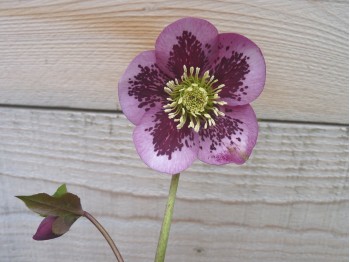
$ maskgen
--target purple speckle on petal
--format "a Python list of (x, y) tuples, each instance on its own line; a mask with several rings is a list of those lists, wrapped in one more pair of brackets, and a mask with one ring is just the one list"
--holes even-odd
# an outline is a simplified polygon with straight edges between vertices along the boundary
[(222, 140), (226, 138), (230, 141), (231, 150), (233, 150), (236, 146), (235, 142), (232, 141), (232, 137), (235, 137), (238, 142), (242, 142), (238, 134), (244, 131), (242, 127), (243, 122), (238, 119), (234, 119), (227, 115), (225, 117), (221, 117), (216, 119), (216, 125), (211, 127), (207, 129), (203, 129), (199, 131), (200, 141), (204, 141), (208, 138), (211, 142), (209, 149), (211, 153), (217, 150), (217, 147), (222, 145)]
[(150, 66), (144, 66), (138, 65), (140, 71), (133, 79), (129, 78), (128, 82), (130, 85), (128, 89), (128, 95), (134, 97), (138, 102), (138, 107), (143, 108), (147, 111), (158, 103), (165, 104), (166, 102), (166, 94), (163, 89), (165, 85), (166, 81), (169, 77), (162, 73), (156, 64)]
[(176, 126), (177, 124), (172, 120), (168, 118), (168, 115), (163, 112), (159, 112), (154, 115), (153, 120), (154, 124), (154, 128), (144, 129), (147, 131), (153, 136), (154, 151), (157, 152), (157, 156), (164, 155), (168, 156), (168, 159), (171, 160), (172, 154), (176, 151), (181, 151), (184, 146), (189, 148), (195, 145), (194, 140), (194, 136), (192, 131), (186, 127), (179, 130)]
[[(223, 56), (216, 59), (216, 65), (214, 68), (214, 74), (219, 80), (219, 84), (225, 84), (225, 87), (220, 94), (221, 97), (226, 97), (241, 101), (243, 95), (247, 95), (246, 89), (248, 89), (248, 85), (244, 85), (245, 76), (250, 72), (249, 65), (247, 61), (249, 57), (243, 55), (243, 53), (239, 53), (232, 51), (230, 57)], [(228, 50), (230, 46), (226, 46), (226, 50)]]
[[(182, 35), (176, 37), (177, 41), (177, 44), (175, 44), (170, 52), (170, 56), (167, 65), (171, 72), (172, 72), (177, 76), (181, 76), (183, 72), (183, 65), (203, 68), (207, 68), (209, 62), (207, 57), (203, 49), (203, 44), (199, 41), (195, 35), (188, 31), (183, 31)], [(204, 46), (209, 54), (211, 51), (211, 44), (205, 44)]]

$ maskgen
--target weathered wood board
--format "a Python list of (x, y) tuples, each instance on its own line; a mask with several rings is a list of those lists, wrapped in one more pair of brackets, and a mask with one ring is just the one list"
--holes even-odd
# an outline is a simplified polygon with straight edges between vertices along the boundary
[(133, 57), (141, 51), (153, 49), (156, 38), (163, 27), (181, 17), (194, 16), (207, 19), (217, 26), (220, 32), (235, 32), (243, 34), (255, 41), (262, 48), (267, 64), (267, 76), (266, 89), (255, 105), (259, 118), (324, 123), (348, 123), (348, 1), (310, 1), (304, 0), (274, 1), (268, 0), (240, 1), (213, 1), (209, 0), (193, 1), (172, 0), (130, 1), (125, 0), (111, 1), (79, 1), (67, 0), (51, 1), (47, 0), (31, 1), (0, 1), (0, 104), (24, 105), (111, 110), (119, 109), (117, 94), (117, 81)]
[[(217, 167), (197, 162), (181, 175), (179, 188), (167, 257), (167, 261), (282, 261), (333, 262), (348, 261), (348, 128), (343, 126), (260, 122), (260, 134), (257, 146), (250, 160), (243, 166), (228, 165)], [(14, 195), (41, 192), (53, 192), (60, 183), (67, 183), (70, 191), (81, 195), (84, 208), (97, 216), (107, 228), (117, 243), (126, 261), (152, 261), (157, 243), (170, 177), (153, 171), (146, 167), (136, 154), (131, 138), (132, 126), (121, 114), (110, 114), (49, 110), (32, 110), (0, 108), (0, 261), (114, 261), (111, 251), (93, 226), (83, 219), (79, 220), (68, 235), (52, 241), (37, 242), (30, 239), (41, 219), (26, 208)]]
[[(243, 166), (228, 165), (217, 167), (197, 162), (181, 175), (171, 234), (166, 261), (238, 261), (283, 261), (328, 262), (348, 261), (348, 128), (344, 124), (348, 123), (348, 1), (306, 0), (273, 1), (269, 0), (238, 1), (193, 1), (173, 0), (131, 1), (15, 0), (11, 1), (1, 0), (0, 8), (0, 261), (114, 261), (112, 253), (96, 229), (82, 218), (65, 237), (46, 242), (36, 242), (30, 239), (41, 219), (28, 211), (14, 195), (41, 192), (53, 192), (58, 185), (66, 182), (71, 191), (81, 195), (84, 208), (97, 216), (110, 232), (127, 261), (152, 261), (157, 243), (170, 177), (150, 170), (137, 156), (131, 138), (132, 126), (120, 113), (100, 113), (119, 110), (117, 91), (118, 80), (132, 58), (141, 51), (153, 49), (155, 40), (163, 27), (181, 17), (192, 16), (208, 19), (222, 32), (235, 32), (243, 34), (255, 41), (262, 49), (267, 63), (267, 79), (265, 91), (253, 105), (261, 122), (258, 144), (250, 160)], [(48, 110), (54, 108), (76, 108), (85, 110)], [(47, 110), (35, 110), (30, 107), (43, 107)]]

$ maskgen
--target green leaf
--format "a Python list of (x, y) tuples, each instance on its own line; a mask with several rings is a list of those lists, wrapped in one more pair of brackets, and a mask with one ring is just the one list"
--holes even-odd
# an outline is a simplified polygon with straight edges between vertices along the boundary
[(26, 205), (29, 209), (43, 216), (78, 216), (78, 217), (83, 215), (83, 211), (81, 205), (79, 197), (71, 193), (65, 193), (62, 195), (57, 197), (51, 196), (45, 193), (34, 194), (36, 195), (26, 196), (17, 196), (17, 198), (21, 199)]
[[(67, 189), (66, 184), (62, 184), (62, 185), (58, 187), (56, 191), (52, 196), (55, 197), (59, 197), (65, 194), (66, 192), (67, 194)], [(39, 216), (45, 217), (47, 216), (41, 215)]]
[(66, 184), (62, 184), (56, 191), (53, 195), (53, 197), (59, 197), (65, 194), (66, 192), (67, 194), (67, 189)]
[(66, 233), (77, 219), (80, 217), (76, 216), (65, 216), (63, 217), (58, 217), (55, 221), (52, 226), (52, 232), (57, 235), (62, 235)]

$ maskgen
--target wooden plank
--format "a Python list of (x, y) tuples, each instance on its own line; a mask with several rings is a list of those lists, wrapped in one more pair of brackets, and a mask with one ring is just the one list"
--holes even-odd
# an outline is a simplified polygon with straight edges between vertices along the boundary
[(267, 78), (266, 89), (255, 105), (259, 119), (270, 119), (340, 123), (348, 123), (348, 1), (313, 1), (309, 0), (289, 1), (256, 0), (252, 1), (184, 1), (180, 0), (164, 1), (157, 0), (149, 1), (101, 1), (93, 0), (89, 1), (61, 0), (54, 3), (48, 0), (30, 1), (0, 1), (0, 104), (7, 104), (82, 108), (112, 110), (119, 109), (116, 89), (118, 80), (132, 58), (141, 51), (153, 49), (156, 37), (164, 26), (183, 16), (195, 16), (207, 19), (217, 26), (220, 32), (237, 32), (245, 35), (255, 41), (262, 49), (265, 55), (267, 64)]
[[(216, 167), (197, 162), (181, 175), (167, 261), (347, 261), (348, 251), (348, 128), (341, 126), (313, 125), (261, 122), (258, 144), (249, 162), (242, 166), (228, 165)], [(69, 254), (68, 261), (114, 261), (108, 246), (92, 225), (83, 219), (79, 220), (69, 234), (56, 240), (40, 243), (30, 240), (41, 218), (29, 212), (13, 195), (38, 192), (53, 192), (60, 183), (67, 183), (70, 190), (80, 195), (85, 209), (95, 214), (110, 231), (127, 261), (152, 261), (155, 250), (168, 188), (170, 177), (153, 171), (146, 167), (138, 157), (131, 140), (132, 126), (123, 115), (81, 112), (11, 109), (1, 108), (0, 113), (0, 196), (0, 247), (1, 261), (61, 261)]]

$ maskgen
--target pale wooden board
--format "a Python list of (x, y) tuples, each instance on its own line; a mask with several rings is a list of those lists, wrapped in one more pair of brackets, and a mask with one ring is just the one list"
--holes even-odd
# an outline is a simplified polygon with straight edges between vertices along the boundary
[[(181, 175), (168, 253), (167, 261), (291, 261), (322, 261), (329, 262), (348, 261), (348, 128), (343, 126), (309, 125), (261, 122), (259, 140), (251, 159), (243, 166), (228, 165), (217, 167), (197, 162)], [(67, 183), (70, 191), (80, 195), (85, 209), (96, 215), (107, 228), (117, 243), (126, 261), (152, 261), (155, 250), (166, 198), (170, 177), (148, 169), (137, 156), (131, 139), (132, 127), (123, 115), (81, 112), (11, 109), (1, 108), (0, 116), (0, 261), (61, 261), (70, 253), (66, 261), (114, 261), (111, 251), (93, 226), (83, 219), (79, 220), (68, 235), (53, 241), (37, 242), (30, 239), (41, 218), (28, 211), (13, 195), (52, 192), (62, 183)]]
[(0, 6), (0, 104), (7, 104), (82, 108), (112, 110), (119, 109), (116, 89), (118, 80), (132, 58), (141, 51), (153, 49), (156, 38), (163, 27), (181, 17), (190, 16), (202, 17), (212, 22), (222, 32), (235, 32), (243, 34), (255, 41), (262, 48), (267, 64), (267, 76), (266, 89), (255, 105), (259, 119), (270, 119), (340, 123), (348, 123), (348, 1), (311, 1), (304, 0), (276, 1), (272, 0), (236, 1), (182, 1), (178, 0), (166, 1), (155, 0), (151, 1), (138, 0), (100, 1), (96, 0), (86, 1), (65, 0), (55, 1), (46, 0), (26, 1), (15, 0), (7, 1), (2, 0)]

